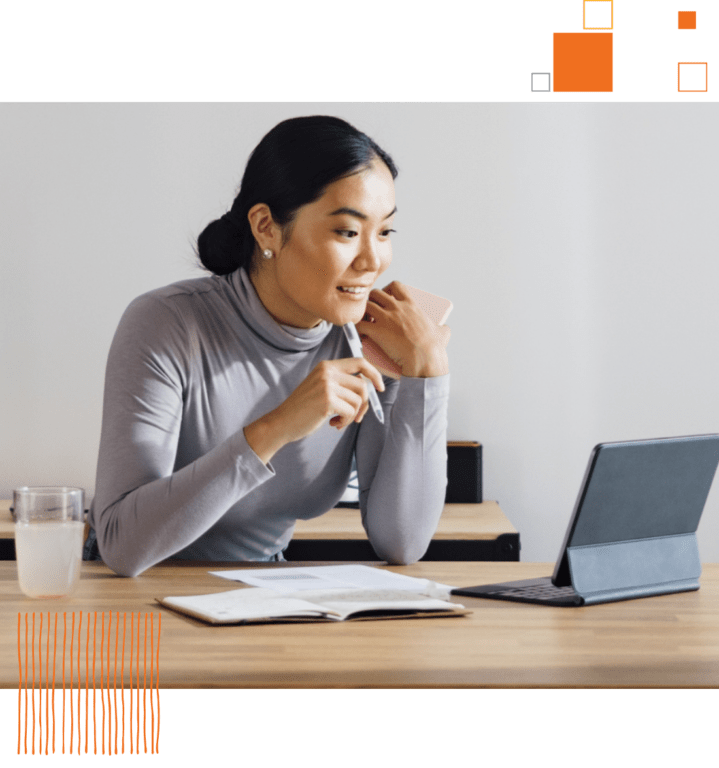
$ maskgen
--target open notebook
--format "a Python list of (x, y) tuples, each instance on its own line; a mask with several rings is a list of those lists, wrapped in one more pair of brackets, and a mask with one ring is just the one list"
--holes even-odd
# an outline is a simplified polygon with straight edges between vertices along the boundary
[(213, 624), (237, 624), (283, 622), (308, 622), (458, 616), (470, 613), (461, 605), (407, 590), (379, 589), (333, 589), (284, 593), (265, 588), (244, 588), (211, 594), (162, 598), (157, 601), (167, 607)]

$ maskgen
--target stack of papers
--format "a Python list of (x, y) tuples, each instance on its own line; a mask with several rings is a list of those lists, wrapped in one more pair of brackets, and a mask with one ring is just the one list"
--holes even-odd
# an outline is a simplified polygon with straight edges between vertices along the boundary
[(425, 579), (419, 579), (364, 565), (349, 564), (347, 565), (225, 570), (221, 571), (211, 571), (210, 574), (235, 581), (239, 581), (252, 586), (269, 588), (281, 592), (292, 592), (308, 590), (333, 589), (396, 589), (422, 593), (432, 592), (431, 596), (448, 598), (453, 587), (432, 582)]

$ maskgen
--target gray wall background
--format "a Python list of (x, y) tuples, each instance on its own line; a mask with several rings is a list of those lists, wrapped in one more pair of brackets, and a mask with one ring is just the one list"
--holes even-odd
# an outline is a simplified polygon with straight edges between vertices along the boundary
[[(522, 535), (522, 560), (554, 560), (592, 447), (599, 442), (719, 431), (719, 309), (717, 305), (719, 221), (719, 104), (264, 104), (0, 104), (0, 299), (3, 312), (0, 353), (2, 359), (0, 497), (5, 498), (20, 484), (75, 484), (92, 491), (99, 438), (105, 358), (121, 312), (136, 295), (161, 285), (202, 274), (195, 264), (194, 239), (208, 221), (228, 210), (248, 155), (264, 133), (282, 118), (327, 112), (349, 119), (391, 152), (400, 168), (394, 262), (381, 284), (396, 278), (453, 299), (449, 439), (477, 439), (485, 446), (485, 498), (497, 500)], [(712, 490), (699, 531), (702, 559), (719, 562), (719, 491)]]

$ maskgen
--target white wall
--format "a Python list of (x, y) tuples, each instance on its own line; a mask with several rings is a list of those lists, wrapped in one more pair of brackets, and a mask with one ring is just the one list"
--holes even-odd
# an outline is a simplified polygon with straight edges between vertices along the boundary
[[(592, 447), (597, 442), (719, 431), (719, 311), (717, 307), (719, 212), (719, 104), (204, 104), (202, 105), (0, 104), (0, 299), (3, 310), (0, 389), (1, 427), (0, 498), (20, 484), (78, 484), (92, 491), (100, 425), (105, 357), (120, 314), (133, 297), (154, 287), (201, 273), (194, 265), (193, 241), (206, 222), (229, 208), (249, 152), (265, 132), (283, 117), (326, 112), (350, 119), (392, 153), (400, 167), (395, 261), (385, 279), (400, 279), (452, 298), (450, 439), (477, 439), (485, 445), (485, 497), (496, 498), (522, 535), (522, 560), (554, 560)], [(719, 492), (713, 490), (700, 529), (702, 559), (719, 561)]]

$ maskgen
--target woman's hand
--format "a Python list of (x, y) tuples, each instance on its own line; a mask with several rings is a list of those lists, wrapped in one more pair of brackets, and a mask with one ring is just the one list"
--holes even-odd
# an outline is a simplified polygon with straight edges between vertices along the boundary
[(370, 338), (400, 367), (404, 376), (424, 378), (445, 375), (450, 371), (446, 349), (451, 330), (446, 326), (437, 326), (425, 314), (401, 283), (394, 281), (382, 290), (374, 290), (370, 292), (365, 319), (356, 325), (359, 334)]
[[(321, 427), (330, 416), (330, 426), (342, 429), (354, 421), (360, 422), (368, 409), (368, 395), (367, 386), (375, 386), (380, 392), (385, 390), (382, 378), (378, 370), (362, 357), (321, 361), (285, 401), (275, 409), (246, 427), (244, 431), (247, 442), (265, 465), (281, 447), (311, 434)], [(370, 380), (370, 384), (356, 374), (363, 374)]]

